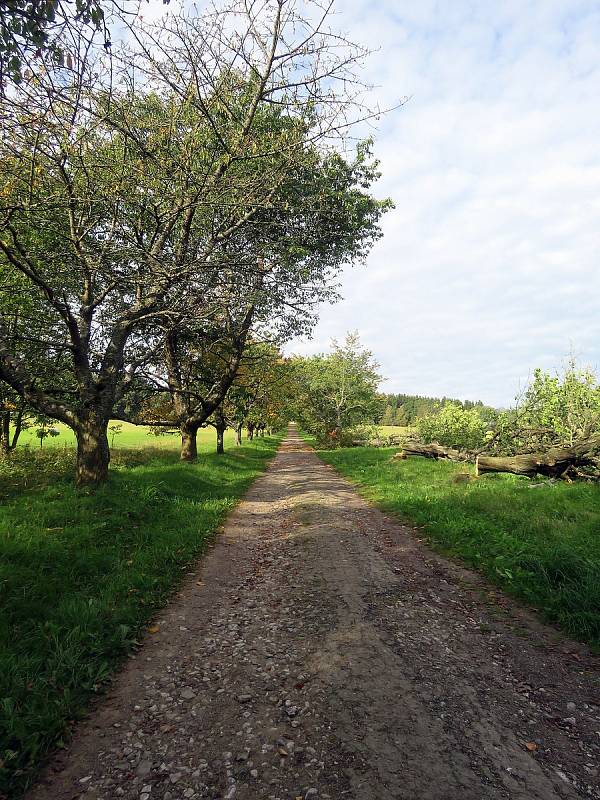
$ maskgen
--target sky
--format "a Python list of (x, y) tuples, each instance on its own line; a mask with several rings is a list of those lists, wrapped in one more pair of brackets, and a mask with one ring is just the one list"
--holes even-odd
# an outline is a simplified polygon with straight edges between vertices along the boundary
[(571, 351), (584, 363), (598, 368), (600, 360), (600, 3), (574, 0), (444, 0), (387, 0), (383, 1), (339, 0), (334, 24), (358, 42), (376, 50), (367, 60), (364, 78), (376, 86), (371, 95), (382, 106), (393, 106), (406, 95), (407, 103), (381, 120), (374, 136), (383, 175), (375, 190), (378, 197), (390, 196), (397, 206), (383, 220), (384, 235), (363, 266), (345, 269), (340, 281), (343, 301), (320, 309), (321, 319), (311, 340), (295, 340), (287, 351), (307, 354), (327, 350), (332, 337), (343, 338), (346, 331), (356, 330), (380, 364), (384, 391), (476, 399), (495, 405), (509, 405), (536, 367), (559, 369)]

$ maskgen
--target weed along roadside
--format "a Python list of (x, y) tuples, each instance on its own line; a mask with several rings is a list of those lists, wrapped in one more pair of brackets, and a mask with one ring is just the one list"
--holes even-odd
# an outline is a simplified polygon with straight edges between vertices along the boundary
[(41, 460), (9, 470), (0, 463), (0, 488), (3, 501), (0, 511), (0, 696), (4, 699), (0, 709), (0, 796), (18, 797), (52, 748), (64, 742), (72, 720), (77, 719), (123, 659), (137, 645), (149, 620), (166, 602), (179, 583), (186, 567), (199, 556), (225, 517), (276, 452), (279, 437), (265, 437), (233, 447), (234, 432), (227, 433), (226, 444), (231, 446), (225, 455), (215, 456), (213, 442), (203, 444), (197, 464), (180, 464), (177, 452), (135, 450), (115, 457), (109, 483), (94, 492), (81, 492), (72, 486), (72, 451), (49, 451), (41, 470)]
[(456, 476), (472, 469), (469, 465), (423, 459), (391, 460), (396, 449), (356, 447), (336, 450), (319, 450), (318, 455), (355, 484), (362, 495), (405, 522), (419, 526), (419, 532), (434, 548), (475, 568), (506, 591), (539, 609), (547, 620), (557, 624), (569, 635), (588, 643), (597, 651), (600, 647), (600, 486), (583, 483), (542, 484), (509, 475), (485, 476), (476, 481), (460, 482)]

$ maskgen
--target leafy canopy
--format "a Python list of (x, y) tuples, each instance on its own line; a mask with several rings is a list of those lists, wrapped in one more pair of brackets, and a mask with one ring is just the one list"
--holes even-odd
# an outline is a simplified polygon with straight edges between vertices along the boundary
[(379, 366), (373, 358), (372, 353), (361, 345), (357, 332), (348, 333), (343, 343), (333, 340), (331, 353), (319, 354), (312, 357), (295, 359), (297, 382), (296, 416), (302, 425), (321, 440), (333, 445), (345, 439), (344, 433), (361, 424), (376, 422), (381, 413), (381, 403), (377, 391), (380, 380)]

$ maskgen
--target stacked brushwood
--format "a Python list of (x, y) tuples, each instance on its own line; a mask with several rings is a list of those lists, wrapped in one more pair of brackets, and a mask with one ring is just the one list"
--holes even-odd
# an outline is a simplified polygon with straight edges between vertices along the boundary
[(570, 445), (558, 445), (534, 452), (512, 455), (488, 455), (483, 451), (466, 451), (445, 447), (434, 442), (426, 444), (412, 440), (404, 443), (402, 450), (392, 458), (403, 459), (414, 456), (436, 459), (446, 459), (458, 462), (475, 462), (477, 476), (489, 473), (510, 473), (530, 477), (541, 475), (548, 477), (570, 479), (577, 478), (600, 479), (600, 432)]

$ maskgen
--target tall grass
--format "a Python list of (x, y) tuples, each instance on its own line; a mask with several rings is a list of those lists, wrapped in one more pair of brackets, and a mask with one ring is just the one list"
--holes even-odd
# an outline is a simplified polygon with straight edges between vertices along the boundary
[(61, 742), (70, 724), (137, 641), (140, 631), (156, 610), (165, 604), (187, 565), (202, 553), (211, 535), (276, 450), (277, 438), (260, 439), (220, 456), (205, 453), (211, 446), (205, 445), (200, 461), (194, 465), (177, 463), (177, 453), (154, 451), (125, 451), (116, 455), (109, 483), (94, 492), (77, 491), (72, 484), (73, 451), (56, 449), (34, 459), (18, 453), (0, 465), (0, 600), (0, 795), (18, 796), (50, 749)]
[(508, 475), (489, 475), (470, 483), (457, 483), (453, 480), (458, 472), (473, 472), (473, 467), (416, 458), (391, 462), (392, 449), (353, 448), (343, 450), (319, 452), (321, 457), (357, 484), (361, 493), (404, 521), (425, 527), (421, 532), (436, 548), (473, 566), (507, 591), (541, 610), (546, 618), (562, 627), (567, 633), (600, 649), (600, 486), (583, 483), (535, 484), (526, 479)]

